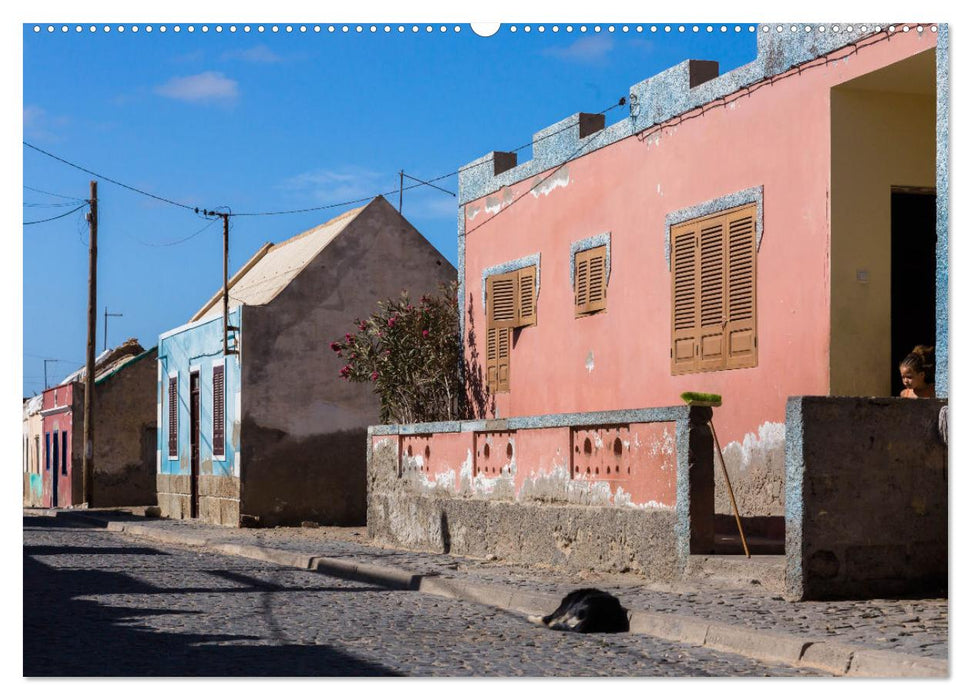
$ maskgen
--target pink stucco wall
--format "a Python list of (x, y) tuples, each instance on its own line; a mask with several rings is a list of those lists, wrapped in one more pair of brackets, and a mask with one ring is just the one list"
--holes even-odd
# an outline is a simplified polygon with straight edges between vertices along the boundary
[(531, 428), (505, 431), (468, 431), (427, 435), (373, 436), (373, 445), (389, 439), (397, 441), (401, 476), (417, 476), (419, 483), (451, 493), (485, 497), (595, 503), (602, 505), (644, 506), (673, 508), (675, 504), (677, 461), (674, 422), (600, 426)]
[[(59, 463), (55, 473), (51, 456), (42, 455), (43, 495), (44, 505), (48, 507), (68, 506), (81, 501), (82, 495), (75, 492), (75, 468), (80, 472), (81, 465), (74, 463), (73, 453), (75, 449), (75, 424), (73, 411), (75, 398), (75, 384), (66, 384), (46, 390), (43, 395), (42, 411), (64, 407), (67, 410), (43, 416), (43, 429), (41, 439), (42, 451), (48, 449), (45, 437), (48, 433), (52, 442), (57, 430), (57, 440), (62, 440), (61, 435), (67, 433), (67, 454), (61, 453), (62, 443), (58, 442)], [(53, 500), (53, 479), (57, 479), (57, 502)], [(62, 469), (61, 464), (67, 458), (66, 469)], [(51, 463), (51, 468), (48, 472), (44, 466)], [(80, 427), (83, 417), (79, 417), (78, 426)]]
[[(766, 422), (784, 423), (786, 397), (793, 395), (827, 395), (830, 390), (830, 237), (829, 214), (830, 162), (830, 89), (838, 84), (934, 46), (930, 40), (900, 35), (864, 48), (849, 57), (781, 79), (693, 119), (644, 135), (631, 137), (566, 164), (561, 186), (525, 193), (539, 178), (532, 178), (468, 204), (465, 209), (465, 306), (472, 302), (473, 313), (466, 320), (478, 339), (478, 357), (485, 357), (485, 319), (482, 301), (482, 270), (539, 252), (541, 285), (537, 302), (537, 325), (521, 329), (510, 354), (510, 391), (494, 397), (498, 417), (676, 405), (683, 391), (717, 392), (725, 402), (714, 414), (722, 444), (755, 435)], [(758, 367), (672, 376), (670, 371), (671, 277), (665, 258), (665, 215), (759, 185), (764, 189), (764, 233), (757, 257)], [(611, 235), (611, 263), (606, 312), (575, 319), (570, 272), (570, 243), (607, 232)]]

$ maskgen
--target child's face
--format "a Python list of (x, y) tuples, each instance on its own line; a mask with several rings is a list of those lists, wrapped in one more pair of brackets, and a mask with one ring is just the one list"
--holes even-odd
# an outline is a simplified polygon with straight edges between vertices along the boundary
[(916, 372), (912, 367), (901, 366), (899, 369), (902, 382), (904, 387), (916, 391), (923, 389), (927, 386), (924, 380), (925, 374), (922, 372)]

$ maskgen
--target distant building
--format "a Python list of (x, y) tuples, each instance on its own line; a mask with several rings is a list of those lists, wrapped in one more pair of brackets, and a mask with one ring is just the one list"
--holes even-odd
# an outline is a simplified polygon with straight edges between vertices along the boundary
[[(156, 439), (156, 418), (153, 400), (155, 347), (147, 351), (134, 339), (130, 339), (120, 346), (107, 350), (96, 359), (93, 410), (94, 416), (92, 507), (150, 505), (155, 503), (153, 450)], [(81, 368), (62, 381), (25, 404), (25, 449), (24, 506), (65, 507), (84, 503), (82, 475), (85, 369)]]
[(328, 524), (363, 524), (365, 515), (366, 427), (379, 419), (379, 402), (370, 387), (340, 380), (341, 361), (329, 350), (329, 343), (354, 330), (354, 320), (374, 313), (378, 301), (398, 296), (404, 288), (417, 297), (455, 279), (455, 268), (383, 198), (379, 198), (279, 244), (266, 244), (229, 280), (229, 354), (224, 354), (222, 289), (183, 326), (160, 335), (158, 365), (158, 500), (163, 516), (200, 519), (229, 526), (292, 524), (307, 520)]

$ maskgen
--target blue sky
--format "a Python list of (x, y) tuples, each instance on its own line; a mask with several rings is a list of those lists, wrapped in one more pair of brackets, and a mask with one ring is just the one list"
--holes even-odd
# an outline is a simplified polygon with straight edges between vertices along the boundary
[[(505, 24), (491, 37), (478, 37), (467, 23), (405, 25), (405, 32), (378, 22), (345, 25), (284, 24), (233, 23), (155, 23), (110, 23), (66, 26), (23, 25), (23, 141), (104, 177), (96, 177), (23, 146), (23, 221), (38, 221), (70, 212), (88, 195), (90, 179), (99, 180), (98, 352), (104, 347), (104, 310), (124, 315), (108, 319), (108, 345), (136, 336), (146, 348), (156, 344), (158, 334), (184, 323), (222, 285), (222, 227), (185, 209), (110, 183), (105, 177), (182, 205), (248, 214), (319, 207), (396, 191), (401, 170), (424, 181), (444, 175), (493, 150), (512, 150), (530, 143), (533, 133), (577, 111), (598, 112), (616, 104), (632, 85), (687, 58), (718, 60), (724, 72), (755, 58), (755, 24), (686, 24), (614, 23)], [(83, 364), (86, 344), (87, 228), (83, 208), (57, 220), (23, 226), (23, 392), (26, 397), (43, 389), (45, 358), (51, 384)], [(341, 213), (351, 205), (298, 214), (232, 217), (229, 270), (237, 269), (266, 241), (280, 242)], [(405, 191), (403, 213), (451, 262), (456, 263), (456, 197), (424, 187)], [(625, 106), (608, 112), (608, 124), (626, 116)], [(455, 175), (435, 183), (456, 193)], [(520, 163), (530, 158), (529, 146), (519, 152)], [(397, 193), (386, 197), (397, 206)]]

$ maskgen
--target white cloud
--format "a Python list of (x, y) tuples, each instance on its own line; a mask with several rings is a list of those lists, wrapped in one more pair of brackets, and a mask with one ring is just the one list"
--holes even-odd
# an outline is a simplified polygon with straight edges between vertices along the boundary
[(387, 183), (387, 175), (352, 166), (341, 170), (332, 170), (320, 169), (299, 174), (286, 180), (278, 188), (288, 190), (303, 198), (320, 203), (334, 203), (368, 197), (392, 189)]
[(42, 108), (35, 105), (25, 105), (23, 109), (23, 127), (24, 135), (39, 140), (56, 141), (61, 139), (60, 130), (70, 122), (67, 117), (51, 115)]
[(239, 95), (238, 83), (219, 72), (208, 71), (196, 75), (172, 78), (166, 83), (155, 88), (156, 93), (165, 97), (190, 102), (233, 102)]
[(544, 50), (543, 54), (568, 61), (586, 63), (602, 63), (614, 46), (614, 42), (612, 38), (606, 35), (582, 36), (567, 47), (552, 47)]
[(277, 63), (283, 61), (283, 58), (264, 45), (258, 45), (248, 49), (229, 51), (222, 54), (223, 60), (239, 60), (252, 63)]

